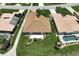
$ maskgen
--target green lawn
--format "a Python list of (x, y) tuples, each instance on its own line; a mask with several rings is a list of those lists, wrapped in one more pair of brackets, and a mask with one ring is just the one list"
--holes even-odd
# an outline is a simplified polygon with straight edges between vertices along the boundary
[(0, 14), (5, 13), (9, 13), (18, 12), (20, 10), (14, 9), (0, 9)]
[(58, 40), (56, 36), (54, 35), (56, 34), (50, 34), (46, 36), (48, 37), (43, 40), (40, 40), (39, 42), (39, 40), (34, 42), (29, 46), (25, 46), (25, 42), (27, 42), (28, 38), (29, 37), (27, 37), (22, 34), (18, 45), (17, 48), (16, 52), (17, 50), (16, 54), (17, 53), (18, 56), (52, 56), (56, 55), (54, 56), (62, 55), (60, 56), (69, 55), (79, 55), (79, 45), (74, 45), (66, 47), (62, 49), (57, 50), (57, 49), (54, 48), (56, 44), (56, 43)]
[(56, 6), (56, 11), (57, 13), (61, 13), (63, 16), (68, 15), (72, 15), (72, 13), (65, 8), (57, 7)]
[(79, 12), (79, 5), (75, 6), (72, 6), (72, 7), (75, 11)]
[[(54, 34), (49, 34), (49, 35), (47, 35), (47, 38), (45, 38), (44, 40), (41, 40), (39, 41), (40, 40), (33, 42), (30, 46), (25, 46), (25, 42), (28, 40), (28, 37), (25, 36), (23, 36), (23, 34), (21, 35), (21, 38), (19, 42), (19, 43), (17, 48), (17, 54), (19, 57), (21, 54), (23, 56), (27, 55), (27, 56), (33, 56), (34, 54), (35, 56), (38, 55), (38, 56), (43, 56), (43, 55), (54, 55), (54, 54), (56, 50), (54, 50), (54, 47), (55, 45), (54, 44), (56, 43), (57, 40), (56, 37)], [(54, 50), (54, 51), (53, 50)]]
[(50, 13), (51, 14), (49, 10), (45, 9), (46, 10), (39, 10), (39, 9), (35, 12), (37, 12), (39, 16), (42, 15), (48, 17), (49, 17)]

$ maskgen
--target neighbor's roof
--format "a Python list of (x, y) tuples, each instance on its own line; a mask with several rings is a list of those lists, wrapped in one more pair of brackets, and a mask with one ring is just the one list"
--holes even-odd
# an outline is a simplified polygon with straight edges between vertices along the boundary
[(51, 32), (51, 28), (49, 18), (47, 17), (42, 16), (42, 15), (38, 17), (37, 17), (35, 12), (29, 12), (27, 16), (25, 17), (26, 21), (24, 27), (23, 32)]
[(57, 27), (59, 33), (60, 32), (75, 32), (79, 31), (79, 25), (76, 20), (79, 20), (74, 16), (69, 15), (63, 16), (60, 14), (52, 14)]
[(75, 12), (78, 16), (79, 16), (79, 12)]
[(13, 14), (9, 13), (3, 13), (0, 17), (0, 31), (12, 31), (15, 26), (14, 25), (9, 22), (11, 22), (13, 17), (14, 17), (14, 12)]

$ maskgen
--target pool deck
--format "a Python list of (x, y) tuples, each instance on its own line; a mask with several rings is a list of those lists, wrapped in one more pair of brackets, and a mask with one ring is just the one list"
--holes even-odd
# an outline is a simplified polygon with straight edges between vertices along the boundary
[[(65, 35), (58, 35), (60, 39), (60, 43), (61, 42), (64, 44), (74, 42), (79, 42), (79, 40), (77, 40), (65, 41), (63, 40), (63, 36), (67, 36)], [(71, 34), (74, 35), (77, 37), (79, 37), (79, 34)]]

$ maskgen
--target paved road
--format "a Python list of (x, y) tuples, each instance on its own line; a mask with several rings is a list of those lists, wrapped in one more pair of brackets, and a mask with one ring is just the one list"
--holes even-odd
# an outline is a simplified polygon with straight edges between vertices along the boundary
[(58, 5), (46, 6), (29, 6), (31, 7), (27, 6), (17, 6), (5, 5), (7, 6), (3, 5), (0, 5), (0, 9), (50, 9), (58, 7), (56, 6), (64, 7), (68, 7), (76, 5), (79, 5), (78, 3), (74, 4), (76, 3), (72, 4), (68, 3), (70, 4), (64, 4)]

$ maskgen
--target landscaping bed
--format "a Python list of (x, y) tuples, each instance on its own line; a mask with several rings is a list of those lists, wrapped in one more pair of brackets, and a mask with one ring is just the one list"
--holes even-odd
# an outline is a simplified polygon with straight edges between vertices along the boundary
[(79, 5), (75, 6), (72, 6), (72, 7), (75, 11), (79, 12)]
[(51, 14), (49, 10), (47, 9), (43, 10), (39, 10), (39, 8), (36, 12), (38, 13), (38, 16), (42, 15), (46, 17), (49, 17), (50, 13)]
[(66, 4), (64, 3), (44, 3), (45, 6), (50, 6), (55, 5)]
[(9, 38), (5, 35), (0, 35), (0, 53), (3, 53), (1, 54), (5, 53), (10, 46), (10, 39), (8, 40), (5, 39)]
[(16, 9), (0, 9), (0, 14), (5, 13), (9, 13), (18, 12), (20, 10)]
[(56, 6), (56, 11), (57, 13), (61, 13), (63, 16), (68, 15), (72, 15), (72, 13), (65, 8), (57, 7)]
[(33, 3), (33, 6), (38, 6), (40, 4), (36, 3)]

